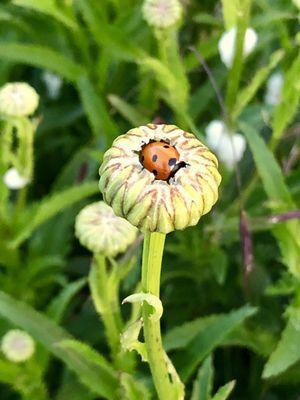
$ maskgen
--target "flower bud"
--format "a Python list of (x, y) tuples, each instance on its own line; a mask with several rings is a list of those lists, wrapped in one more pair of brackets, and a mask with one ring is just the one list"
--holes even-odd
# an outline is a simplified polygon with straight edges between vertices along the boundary
[(39, 97), (36, 91), (31, 86), (24, 82), (19, 82), (15, 83), (8, 83), (3, 86), (0, 90), (0, 113), (4, 114), (9, 116), (16, 117), (28, 116), (34, 113), (38, 106), (39, 101)]
[(284, 81), (284, 77), (283, 76), (280, 72), (275, 72), (277, 73), (272, 74), (268, 80), (265, 98), (265, 102), (270, 105), (274, 106), (280, 103)]
[(31, 358), (34, 353), (35, 349), (35, 344), (32, 338), (29, 334), (21, 330), (15, 329), (7, 332), (3, 337), (1, 343), (1, 349), (6, 358), (11, 361), (16, 363), (23, 362)]
[[(113, 209), (116, 214), (125, 218), (133, 225), (144, 231), (168, 233), (176, 229), (183, 229), (189, 226), (197, 224), (201, 216), (208, 213), (218, 198), (218, 188), (221, 178), (217, 168), (218, 164), (216, 157), (192, 134), (184, 131), (173, 125), (163, 125), (148, 124), (131, 130), (114, 141), (112, 146), (104, 155), (103, 162), (99, 172), (100, 176), (99, 186), (105, 200)], [(158, 153), (154, 154), (157, 148)]]
[(145, 0), (143, 7), (143, 12), (144, 18), (150, 26), (157, 28), (167, 28), (171, 26), (176, 24), (179, 20), (181, 16), (182, 12), (182, 7), (179, 0)]
[(5, 184), (9, 189), (14, 190), (18, 190), (23, 188), (29, 183), (29, 179), (28, 178), (21, 175), (15, 167), (12, 167), (6, 171), (3, 177), (3, 180)]
[(111, 207), (101, 201), (99, 202), (93, 203), (83, 208), (77, 216), (75, 226), (75, 233), (81, 244), (93, 253), (100, 253), (109, 257), (113, 257), (120, 253), (125, 252), (128, 247), (135, 241), (137, 234), (137, 229), (124, 219), (115, 215)]

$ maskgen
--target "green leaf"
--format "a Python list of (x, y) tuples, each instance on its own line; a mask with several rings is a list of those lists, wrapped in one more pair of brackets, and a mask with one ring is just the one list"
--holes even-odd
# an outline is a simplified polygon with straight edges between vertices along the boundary
[(271, 355), (265, 366), (263, 373), (263, 378), (269, 378), (279, 374), (283, 372), (294, 364), (300, 360), (300, 329), (299, 322), (295, 323), (293, 320), (293, 316), (291, 316), (284, 330), (277, 346), (274, 351)]
[(249, 85), (245, 88), (239, 92), (235, 106), (233, 110), (233, 118), (236, 119), (240, 114), (248, 103), (252, 100), (257, 91), (267, 78), (271, 70), (273, 70), (276, 66), (282, 59), (284, 55), (283, 50), (278, 50), (271, 55), (270, 61), (268, 65), (258, 70), (252, 79)]
[(293, 62), (284, 77), (284, 84), (282, 92), (282, 98), (280, 102), (277, 106), (274, 112), (272, 124), (273, 130), (273, 138), (278, 140), (283, 134), (288, 125), (292, 120), (296, 113), (297, 112), (300, 99), (300, 53), (298, 48), (298, 55)]
[(85, 286), (87, 282), (87, 278), (83, 278), (79, 280), (71, 283), (64, 287), (62, 291), (53, 299), (48, 307), (47, 314), (50, 318), (54, 320), (55, 322), (60, 323), (69, 304), (73, 297)]
[(8, 43), (1, 42), (0, 45), (0, 58), (14, 63), (18, 63), (30, 65), (37, 67), (48, 69), (60, 75), (70, 81), (76, 81), (78, 77), (82, 74), (83, 68), (63, 55), (49, 48), (42, 46), (30, 44)]
[(116, 393), (118, 388), (117, 379), (117, 374), (106, 360), (104, 357), (103, 357), (89, 346), (76, 340), (65, 340), (59, 342), (56, 346), (66, 354), (68, 354), (70, 360), (68, 365), (75, 373), (80, 365), (85, 364), (89, 367), (89, 372), (80, 376), (81, 381), (94, 392), (109, 399), (116, 399)]
[(135, 379), (130, 375), (125, 373), (122, 373), (120, 377), (120, 381), (123, 391), (122, 395), (122, 399), (127, 400), (150, 400), (151, 397), (149, 392), (145, 386), (140, 382)]
[(101, 134), (104, 140), (107, 135), (111, 139), (117, 135), (119, 130), (113, 121), (108, 112), (107, 107), (103, 98), (95, 89), (93, 85), (87, 76), (84, 74), (78, 78), (77, 82), (77, 86), (82, 103), (85, 110), (94, 134), (98, 138)]
[(39, 0), (38, 2), (35, 0), (13, 0), (12, 3), (19, 6), (31, 9), (35, 11), (43, 13), (52, 17), (67, 27), (72, 29), (76, 29), (77, 25), (73, 19), (67, 15), (62, 11), (62, 7), (58, 7), (54, 0)]
[(24, 303), (16, 300), (4, 292), (0, 292), (0, 315), (15, 325), (25, 330), (53, 354), (60, 359), (71, 369), (75, 372), (80, 380), (95, 393), (108, 399), (117, 400), (116, 391), (118, 384), (117, 376), (115, 372), (108, 362), (99, 354), (84, 345), (75, 345), (71, 335), (69, 334), (54, 322), (36, 311)]
[(30, 236), (31, 233), (39, 226), (66, 208), (81, 200), (94, 194), (98, 193), (98, 184), (95, 182), (88, 182), (65, 190), (55, 194), (45, 197), (41, 202), (30, 207), (24, 213), (22, 217), (21, 226), (15, 237), (11, 242), (11, 246), (15, 247), (19, 245)]
[(108, 94), (108, 99), (111, 105), (128, 121), (134, 126), (138, 126), (147, 124), (149, 121), (147, 117), (146, 117), (142, 114), (133, 106), (116, 95), (110, 94), (109, 96)]
[(226, 400), (231, 393), (235, 385), (235, 381), (231, 381), (220, 388), (219, 389), (215, 395), (212, 399), (213, 400)]
[[(276, 212), (288, 211), (295, 208), (291, 195), (286, 185), (280, 168), (272, 153), (268, 148), (263, 139), (257, 134), (256, 130), (241, 122), (240, 126), (246, 137), (253, 155), (258, 172), (262, 180), (265, 191), (273, 204), (272, 207)], [(300, 225), (298, 220), (292, 220), (283, 224), (279, 224), (273, 228), (273, 232), (279, 243), (281, 250), (282, 256), (291, 273), (300, 278), (300, 235), (299, 237)]]
[(251, 316), (257, 311), (254, 308), (247, 305), (237, 310), (233, 311), (228, 314), (219, 317), (204, 330), (199, 332), (180, 354), (178, 358), (178, 363), (181, 376), (185, 382), (193, 373), (201, 361), (216, 347), (220, 345), (229, 333), (239, 325), (247, 318)]
[(160, 319), (163, 313), (163, 308), (161, 300), (156, 296), (149, 293), (139, 292), (141, 293), (137, 293), (130, 295), (123, 300), (121, 304), (130, 303), (141, 303), (146, 302), (153, 308), (153, 312), (149, 315), (149, 319), (150, 319), (156, 322)]
[(213, 377), (214, 373), (212, 361), (212, 357), (210, 356), (204, 360), (203, 365), (199, 369), (198, 375), (194, 382), (192, 395), (191, 400), (210, 400), (212, 391), (213, 383)]

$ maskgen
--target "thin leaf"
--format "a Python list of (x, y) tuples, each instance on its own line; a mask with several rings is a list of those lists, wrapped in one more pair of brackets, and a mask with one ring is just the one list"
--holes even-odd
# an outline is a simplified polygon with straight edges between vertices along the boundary
[(191, 400), (210, 400), (212, 391), (213, 381), (214, 370), (213, 369), (212, 358), (210, 355), (203, 363), (199, 371), (196, 379), (194, 382), (192, 395)]
[(109, 96), (108, 94), (108, 99), (111, 105), (128, 121), (134, 126), (146, 125), (145, 124), (150, 121), (133, 106), (116, 95), (110, 94)]
[(54, 322), (22, 302), (14, 299), (4, 292), (0, 292), (0, 315), (15, 325), (25, 330), (45, 347), (53, 354), (67, 364), (69, 368), (73, 370), (84, 384), (100, 396), (113, 400), (117, 400), (116, 391), (118, 385), (117, 376), (108, 362), (99, 354), (84, 346), (73, 345), (74, 341), (71, 335), (60, 327)]
[(82, 103), (87, 115), (94, 134), (98, 138), (101, 134), (103, 138), (108, 135), (111, 139), (117, 135), (119, 130), (113, 121), (108, 112), (107, 107), (104, 100), (101, 96), (95, 89), (93, 85), (87, 76), (84, 74), (78, 78), (77, 82), (77, 86)]
[(274, 351), (271, 355), (264, 369), (263, 374), (263, 378), (269, 378), (277, 375), (283, 372), (300, 360), (300, 330), (299, 321), (295, 323), (293, 320), (293, 317), (290, 317), (286, 327), (283, 332), (280, 340), (277, 346)]
[(94, 182), (88, 182), (52, 195), (44, 198), (40, 203), (30, 207), (23, 216), (21, 229), (18, 232), (15, 238), (11, 241), (11, 246), (15, 247), (19, 245), (30, 236), (31, 233), (39, 226), (66, 208), (81, 200), (94, 194), (98, 193), (98, 185)]
[(278, 140), (281, 137), (289, 123), (291, 122), (297, 111), (300, 99), (300, 52), (298, 52), (298, 56), (294, 61), (285, 75), (284, 80), (284, 84), (282, 92), (282, 98), (280, 102), (275, 109), (272, 123), (273, 131), (273, 137)]
[(178, 364), (180, 368), (180, 375), (185, 382), (190, 377), (197, 367), (200, 362), (216, 347), (220, 345), (229, 333), (239, 325), (247, 318), (251, 316), (257, 311), (254, 308), (247, 305), (220, 317), (203, 331), (199, 332), (183, 351), (180, 354), (180, 359), (178, 356)]
[(231, 393), (234, 388), (235, 384), (235, 381), (231, 381), (220, 388), (212, 399), (213, 400), (226, 400)]
[(69, 28), (73, 29), (77, 28), (76, 22), (62, 11), (62, 7), (58, 7), (54, 0), (38, 0), (40, 1), (32, 0), (13, 0), (13, 4), (23, 7), (28, 8), (41, 13), (48, 15), (52, 17)]
[(83, 278), (79, 280), (69, 284), (53, 299), (48, 307), (47, 314), (52, 319), (56, 322), (60, 323), (69, 304), (73, 297), (85, 286), (87, 282), (87, 278)]
[(30, 44), (8, 43), (1, 42), (0, 45), (0, 58), (11, 62), (25, 64), (50, 70), (60, 75), (70, 81), (76, 81), (83, 71), (83, 67), (82, 67), (61, 54), (49, 48), (42, 46)]
[[(254, 158), (255, 163), (259, 174), (262, 180), (265, 191), (273, 204), (272, 207), (276, 212), (288, 211), (295, 208), (291, 195), (286, 185), (280, 168), (272, 153), (268, 148), (263, 140), (254, 129), (242, 122), (241, 127), (247, 139)], [(299, 237), (300, 225), (298, 220), (291, 220), (283, 224), (276, 225), (272, 230), (279, 243), (284, 261), (288, 266), (291, 273), (299, 277), (300, 275), (300, 235)]]
[(237, 98), (233, 112), (233, 118), (237, 118), (246, 106), (252, 99), (255, 95), (257, 91), (267, 78), (271, 70), (273, 70), (276, 66), (282, 59), (285, 53), (281, 50), (278, 50), (271, 55), (270, 61), (268, 65), (258, 70), (247, 87), (240, 91)]

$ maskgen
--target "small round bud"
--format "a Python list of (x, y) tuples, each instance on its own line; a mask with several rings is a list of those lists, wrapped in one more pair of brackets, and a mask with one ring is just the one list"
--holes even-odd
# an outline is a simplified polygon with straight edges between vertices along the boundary
[(15, 83), (8, 83), (3, 86), (0, 90), (0, 113), (4, 114), (9, 116), (16, 117), (28, 116), (34, 113), (38, 106), (39, 101), (39, 97), (36, 91), (31, 86), (24, 82), (19, 82)]
[(34, 353), (35, 349), (35, 344), (32, 338), (29, 334), (21, 330), (15, 329), (7, 332), (3, 337), (1, 343), (1, 349), (6, 358), (11, 361), (16, 363), (23, 362), (31, 358)]
[[(192, 134), (184, 131), (173, 125), (163, 125), (148, 124), (131, 130), (114, 141), (112, 146), (104, 155), (103, 162), (99, 172), (100, 176), (99, 186), (105, 200), (113, 209), (116, 214), (125, 218), (133, 225), (138, 227), (142, 231), (168, 233), (176, 229), (182, 229), (197, 224), (201, 216), (208, 213), (218, 198), (218, 188), (221, 178), (217, 168), (218, 164), (216, 157)], [(158, 149), (157, 154), (153, 153), (153, 147)], [(149, 144), (157, 142), (155, 146)]]
[[(218, 46), (219, 51), (222, 62), (226, 65), (227, 69), (231, 67), (233, 62), (235, 51), (235, 45), (236, 41), (237, 31), (236, 27), (234, 27), (229, 30), (223, 33), (219, 41)], [(243, 56), (246, 57), (253, 51), (256, 46), (258, 38), (256, 32), (251, 28), (247, 28), (245, 35), (244, 40)]]
[(157, 28), (167, 28), (177, 23), (181, 17), (182, 13), (182, 7), (179, 0), (145, 0), (143, 7), (143, 12), (144, 18), (150, 26)]
[(58, 98), (60, 94), (63, 81), (59, 76), (49, 71), (45, 71), (42, 75), (42, 78), (46, 86), (49, 98), (54, 100)]
[(101, 201), (99, 202), (93, 203), (83, 208), (77, 216), (75, 226), (75, 233), (81, 244), (93, 253), (100, 253), (109, 257), (113, 257), (120, 253), (124, 252), (135, 240), (137, 236), (137, 229), (124, 219), (115, 215), (111, 207)]
[(29, 179), (21, 175), (15, 167), (12, 167), (6, 171), (3, 177), (3, 180), (5, 184), (9, 189), (14, 190), (18, 190), (23, 188), (29, 183)]

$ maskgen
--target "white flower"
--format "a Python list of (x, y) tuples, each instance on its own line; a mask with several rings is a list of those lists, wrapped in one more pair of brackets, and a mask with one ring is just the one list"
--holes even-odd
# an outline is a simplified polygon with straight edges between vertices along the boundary
[(267, 83), (267, 88), (265, 98), (265, 102), (270, 105), (277, 105), (281, 100), (282, 86), (283, 88), (284, 80), (283, 75), (279, 72), (272, 74)]
[(143, 12), (144, 18), (148, 24), (157, 28), (166, 28), (175, 24), (179, 21), (182, 13), (182, 8), (181, 3), (177, 0), (145, 0), (143, 7)]
[(242, 159), (244, 152), (246, 148), (246, 143), (245, 139), (241, 134), (237, 133), (230, 134), (226, 126), (222, 121), (218, 120), (214, 120), (207, 126), (206, 130), (207, 142), (210, 147), (217, 153), (219, 159), (226, 165), (228, 169), (232, 169), (236, 163)]
[(31, 86), (24, 82), (18, 82), (14, 83), (8, 83), (3, 86), (0, 90), (0, 113), (15, 117), (28, 116), (34, 113), (38, 106), (39, 101), (39, 97), (36, 91)]
[(9, 189), (16, 190), (24, 188), (29, 182), (29, 179), (21, 175), (15, 167), (12, 167), (6, 171), (3, 177), (3, 180), (5, 184)]
[(48, 95), (51, 99), (57, 99), (59, 96), (63, 82), (61, 78), (57, 75), (49, 71), (46, 71), (42, 74), (42, 78), (45, 83), (47, 89)]
[(1, 343), (1, 349), (7, 359), (13, 362), (23, 362), (31, 358), (34, 353), (35, 349), (35, 344), (32, 338), (29, 334), (21, 330), (15, 329), (7, 332), (3, 337)]
[[(223, 33), (219, 41), (218, 46), (219, 51), (222, 62), (226, 65), (227, 69), (231, 67), (233, 62), (235, 51), (235, 47), (237, 31), (236, 27), (234, 27), (229, 30)], [(252, 52), (256, 46), (257, 42), (257, 35), (255, 31), (251, 28), (247, 28), (244, 40), (244, 46), (243, 53), (244, 57), (248, 56)]]

